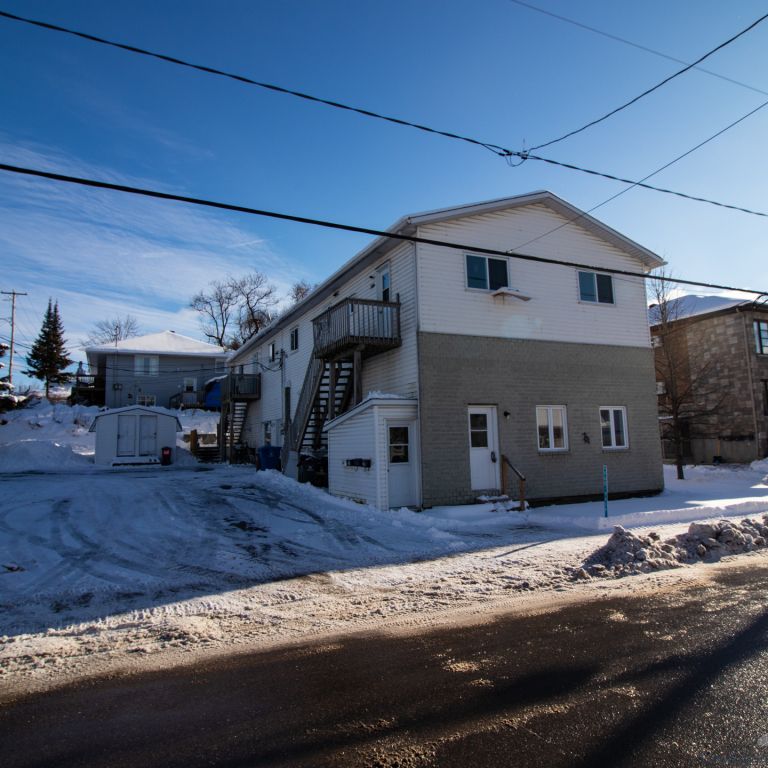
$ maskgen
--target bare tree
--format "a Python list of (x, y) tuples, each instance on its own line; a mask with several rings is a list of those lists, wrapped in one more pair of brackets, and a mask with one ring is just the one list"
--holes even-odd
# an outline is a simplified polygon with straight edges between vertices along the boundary
[(127, 313), (124, 317), (119, 315), (96, 322), (88, 335), (83, 341), (83, 346), (90, 346), (113, 343), (139, 335), (140, 331), (139, 323), (135, 317)]
[(228, 276), (224, 281), (213, 281), (207, 291), (201, 291), (192, 298), (190, 306), (199, 313), (203, 333), (214, 343), (234, 350), (271, 321), (273, 309), (277, 302), (275, 288), (262, 273), (253, 272), (237, 278)]
[[(710, 437), (715, 435), (715, 417), (725, 404), (728, 396), (715, 382), (716, 359), (700, 354), (700, 349), (692, 348), (684, 321), (684, 299), (670, 297), (669, 283), (664, 280), (650, 279), (649, 292), (652, 302), (650, 311), (655, 360), (656, 379), (659, 390), (658, 400), (662, 438), (673, 446), (678, 479), (684, 479), (684, 442), (691, 437)], [(658, 274), (662, 279), (670, 275), (662, 270)]]
[(303, 300), (316, 286), (312, 286), (305, 280), (300, 280), (293, 284), (289, 292), (289, 299), (292, 304), (296, 304)]

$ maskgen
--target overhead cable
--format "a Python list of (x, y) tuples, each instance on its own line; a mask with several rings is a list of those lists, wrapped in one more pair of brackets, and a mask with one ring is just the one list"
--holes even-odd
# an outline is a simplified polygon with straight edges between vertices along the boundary
[(338, 230), (360, 233), (387, 239), (431, 245), (480, 254), (515, 258), (519, 260), (578, 268), (644, 279), (649, 278), (665, 282), (762, 295), (768, 292), (749, 288), (743, 288), (665, 276), (569, 261), (500, 250), (474, 245), (434, 239), (341, 223), (210, 200), (61, 174), (0, 163), (0, 170), (23, 175), (94, 188), (108, 190), (157, 199), (180, 202), (210, 208), (236, 212)]
[(768, 214), (743, 207), (639, 182), (604, 172), (536, 155), (529, 151), (514, 150), (489, 142), (393, 117), (275, 85), (254, 80), (245, 76), (227, 72), (203, 65), (193, 64), (169, 55), (153, 52), (127, 44), (120, 43), (46, 22), (38, 21), (0, 10), (0, 18), (5, 18), (72, 35), (88, 40), (208, 73), (225, 77), (247, 84), (355, 113), (368, 117), (456, 140), (481, 147), (508, 160), (515, 158), (521, 161), (535, 160), (566, 169), (622, 183), (640, 187), (653, 191), (748, 214), (766, 217)]
[[(571, 18), (553, 12), (521, 0), (509, 0), (510, 2), (520, 6), (591, 32), (661, 58), (680, 64), (687, 65), (689, 62), (635, 42), (617, 35), (583, 23)], [(695, 66), (693, 68), (700, 72), (760, 94), (768, 96), (768, 91), (762, 89), (703, 67)]]
[(674, 73), (613, 110), (590, 122), (559, 137), (535, 146), (531, 147), (531, 152), (540, 149), (553, 145), (582, 132), (602, 122), (654, 92), (676, 78), (694, 68), (695, 66), (732, 43), (750, 31), (766, 19), (768, 19), (768, 12), (756, 20), (744, 29), (680, 70)]

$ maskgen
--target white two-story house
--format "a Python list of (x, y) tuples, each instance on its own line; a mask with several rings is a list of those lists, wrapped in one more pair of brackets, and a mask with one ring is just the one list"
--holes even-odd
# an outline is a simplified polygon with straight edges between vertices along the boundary
[[(233, 355), (223, 414), (229, 445), (281, 446), (284, 471), (296, 477), (307, 462), (326, 469), (329, 491), (383, 508), (458, 503), (516, 488), (514, 469), (526, 477), (529, 500), (597, 497), (602, 493), (605, 466), (611, 495), (657, 493), (663, 485), (656, 407), (654, 367), (647, 320), (644, 278), (604, 270), (646, 273), (664, 263), (658, 256), (547, 191), (402, 217), (387, 232), (433, 241), (428, 244), (380, 236), (311, 293)], [(568, 262), (573, 266), (524, 259), (520, 254)], [(485, 254), (483, 248), (511, 255)]]

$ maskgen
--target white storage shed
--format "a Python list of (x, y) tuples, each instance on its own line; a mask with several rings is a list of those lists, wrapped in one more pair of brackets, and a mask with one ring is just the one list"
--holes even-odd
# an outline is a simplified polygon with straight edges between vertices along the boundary
[(163, 448), (170, 449), (169, 459), (172, 464), (176, 458), (176, 432), (182, 429), (180, 422), (176, 416), (162, 409), (140, 406), (129, 406), (102, 412), (95, 417), (89, 431), (96, 432), (95, 463), (102, 465), (137, 464), (161, 464)]
[(393, 395), (371, 393), (363, 402), (328, 423), (325, 428), (328, 436), (328, 467), (329, 491), (334, 494), (372, 505), (382, 510), (418, 505), (421, 497), (420, 480), (420, 454), (417, 405), (416, 400)]

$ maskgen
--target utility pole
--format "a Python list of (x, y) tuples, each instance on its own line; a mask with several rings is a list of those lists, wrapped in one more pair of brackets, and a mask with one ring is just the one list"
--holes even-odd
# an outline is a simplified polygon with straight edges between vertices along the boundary
[(0, 294), (11, 296), (11, 318), (10, 322), (11, 326), (10, 347), (9, 374), (8, 379), (10, 385), (14, 384), (12, 379), (13, 373), (14, 347), (15, 331), (15, 305), (17, 296), (25, 296), (29, 294), (22, 292), (18, 292), (14, 291), (0, 291)]

